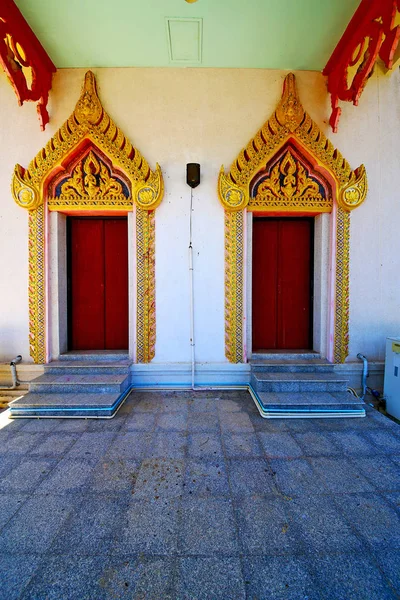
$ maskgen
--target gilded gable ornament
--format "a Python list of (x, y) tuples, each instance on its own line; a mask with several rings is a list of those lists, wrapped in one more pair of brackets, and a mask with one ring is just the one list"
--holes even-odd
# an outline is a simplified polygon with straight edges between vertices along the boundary
[[(336, 181), (336, 198), (343, 210), (350, 211), (357, 207), (365, 200), (367, 189), (367, 180), (364, 165), (352, 172), (349, 164), (305, 111), (300, 101), (296, 87), (294, 74), (290, 73), (285, 78), (283, 94), (274, 114), (263, 126), (256, 135), (239, 154), (238, 158), (234, 161), (227, 175), (221, 166), (218, 188), (219, 197), (225, 209), (233, 211), (241, 210), (246, 207), (250, 210), (254, 207), (266, 209), (263, 212), (276, 211), (276, 203), (269, 205), (268, 201), (272, 196), (281, 198), (283, 207), (285, 198), (301, 200), (303, 212), (315, 212), (315, 202), (318, 198), (310, 191), (317, 188), (309, 184), (306, 195), (299, 193), (299, 186), (305, 175), (300, 162), (295, 170), (290, 173), (293, 168), (290, 157), (286, 156), (287, 182), (292, 178), (296, 179), (296, 192), (289, 193), (292, 184), (280, 187), (278, 196), (273, 190), (273, 178), (284, 174), (278, 169), (271, 175), (270, 188), (271, 194), (261, 194), (255, 202), (251, 200), (249, 186), (254, 176), (287, 144), (293, 141), (301, 153), (303, 148), (314, 160), (316, 169), (321, 168), (327, 170)], [(306, 199), (311, 200), (308, 207)], [(263, 205), (262, 197), (265, 201)]]
[[(98, 96), (94, 74), (89, 70), (86, 74), (81, 95), (73, 113), (53, 137), (31, 162), (27, 170), (19, 165), (15, 167), (12, 186), (12, 191), (15, 202), (20, 206), (29, 210), (36, 209), (48, 194), (44, 187), (49, 175), (58, 167), (62, 166), (62, 161), (68, 156), (74, 154), (84, 140), (100, 150), (111, 159), (113, 166), (125, 173), (129, 180), (132, 198), (130, 205), (134, 202), (145, 211), (153, 210), (160, 204), (164, 189), (162, 174), (159, 164), (153, 172), (143, 156), (128, 140), (105, 111)], [(69, 184), (67, 195), (62, 191), (62, 197), (70, 202), (71, 211), (89, 207), (88, 198), (91, 198), (103, 208), (117, 209), (118, 204), (114, 199), (122, 194), (113, 192), (119, 188), (115, 180), (110, 188), (111, 179), (107, 180), (106, 166), (99, 164), (100, 173), (85, 172), (83, 164), (76, 169)], [(49, 208), (68, 209), (59, 199), (49, 197)], [(72, 192), (74, 183), (79, 186), (79, 169), (82, 169), (82, 179), (86, 182), (85, 191), (79, 192), (77, 188)], [(107, 187), (107, 193), (99, 193), (98, 174), (103, 192)], [(148, 191), (147, 195), (143, 194), (144, 186)], [(96, 168), (93, 161), (90, 169)], [(82, 205), (77, 200), (82, 197)], [(123, 208), (127, 206), (126, 197)], [(110, 199), (109, 206), (105, 200)]]

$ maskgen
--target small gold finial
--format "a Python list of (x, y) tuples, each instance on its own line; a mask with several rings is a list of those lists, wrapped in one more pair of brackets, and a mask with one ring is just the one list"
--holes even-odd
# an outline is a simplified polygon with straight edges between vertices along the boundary
[(93, 125), (97, 124), (100, 121), (103, 111), (101, 103), (97, 93), (96, 82), (93, 72), (89, 71), (85, 75), (84, 83), (81, 95), (76, 106), (74, 113), (78, 122), (88, 122)]
[(279, 123), (287, 128), (290, 132), (294, 132), (301, 123), (304, 117), (305, 113), (300, 101), (297, 90), (295, 76), (293, 73), (289, 73), (285, 78), (283, 92), (281, 100), (276, 110), (276, 116)]

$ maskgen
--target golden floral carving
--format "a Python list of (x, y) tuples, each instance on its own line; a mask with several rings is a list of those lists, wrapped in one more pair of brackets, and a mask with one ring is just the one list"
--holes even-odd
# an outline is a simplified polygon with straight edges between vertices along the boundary
[(12, 183), (12, 193), (16, 203), (21, 207), (30, 210), (35, 210), (40, 206), (41, 202), (40, 194), (36, 188), (24, 179), (22, 169), (19, 165), (16, 165), (14, 172)]
[(273, 167), (269, 176), (258, 185), (255, 197), (251, 197), (248, 206), (248, 210), (266, 212), (270, 211), (311, 213), (322, 212), (332, 212), (332, 197), (323, 198), (317, 182), (308, 176), (305, 168), (300, 161), (296, 160), (288, 149), (281, 159)]
[(338, 205), (344, 210), (350, 211), (353, 210), (362, 204), (365, 200), (368, 188), (365, 167), (362, 165), (353, 172), (349, 183), (342, 188), (338, 197)]
[(132, 201), (130, 197), (126, 198), (123, 196), (119, 198), (98, 198), (92, 199), (88, 198), (71, 198), (66, 203), (64, 199), (49, 199), (47, 206), (50, 211), (67, 211), (72, 214), (76, 211), (80, 212), (85, 211), (109, 211), (126, 213), (128, 211), (132, 210)]
[[(15, 167), (12, 185), (12, 194), (17, 204), (29, 211), (29, 319), (31, 355), (36, 363), (46, 362), (46, 312), (45, 279), (46, 275), (45, 256), (45, 217), (46, 203), (48, 209), (71, 212), (78, 211), (121, 211), (125, 213), (137, 203), (139, 216), (136, 222), (138, 279), (137, 290), (137, 307), (142, 316), (137, 322), (137, 360), (148, 362), (154, 357), (155, 337), (155, 273), (154, 268), (155, 228), (154, 209), (160, 204), (164, 190), (163, 179), (159, 164), (153, 172), (144, 157), (129, 141), (104, 110), (97, 93), (94, 75), (89, 71), (85, 76), (83, 90), (73, 113), (46, 145), (31, 162), (26, 170), (19, 165)], [(68, 180), (61, 185), (61, 195), (57, 198), (48, 197), (48, 184), (54, 171), (58, 172), (63, 165), (79, 148), (82, 143), (87, 143), (93, 150), (77, 164)], [(96, 149), (127, 177), (130, 187), (128, 198), (123, 192), (121, 183), (111, 175), (107, 167), (96, 155)]]
[(300, 100), (298, 96), (294, 74), (289, 73), (285, 79), (284, 92), (281, 100), (276, 110), (276, 117), (279, 123), (287, 129), (288, 131), (293, 132), (299, 127), (305, 115), (305, 111), (301, 104)]
[(244, 211), (233, 211), (225, 210), (225, 354), (228, 360), (233, 363), (240, 363), (244, 361), (243, 334), (244, 308), (243, 298), (244, 286)]
[(155, 172), (152, 172), (147, 182), (137, 185), (134, 190), (135, 202), (138, 207), (144, 210), (153, 210), (157, 208), (161, 201), (164, 193), (164, 185), (161, 170), (157, 163)]
[(86, 123), (89, 125), (97, 125), (103, 117), (103, 108), (97, 93), (95, 77), (92, 72), (88, 71), (85, 76), (85, 82), (84, 87), (75, 109), (74, 114), (79, 124), (80, 123)]
[[(258, 188), (257, 196), (262, 198), (271, 195), (278, 198), (283, 197), (288, 199), (297, 198), (309, 198), (322, 199), (317, 182), (308, 177), (304, 168), (300, 162), (296, 162), (289, 150), (288, 150), (280, 162), (275, 165), (271, 172), (271, 176), (263, 181)], [(283, 182), (281, 182), (281, 175), (283, 175)]]
[(335, 306), (335, 325), (334, 348), (334, 363), (343, 363), (348, 355), (349, 335), (349, 283), (350, 229), (350, 212), (342, 210), (339, 206), (337, 213), (336, 220), (336, 283)]
[(237, 186), (225, 175), (223, 165), (220, 171), (218, 186), (219, 196), (225, 209), (229, 211), (236, 211), (243, 210), (247, 205), (249, 201), (249, 196), (244, 187)]
[(71, 176), (61, 186), (61, 194), (58, 200), (66, 202), (70, 199), (73, 200), (88, 198), (89, 199), (120, 199), (122, 195), (125, 200), (121, 183), (115, 178), (111, 177), (106, 166), (97, 159), (93, 151), (90, 151), (87, 157), (78, 163)]
[(330, 198), (326, 199), (322, 199), (295, 197), (289, 200), (281, 197), (280, 198), (270, 195), (261, 196), (257, 195), (256, 197), (251, 199), (248, 206), (248, 210), (252, 212), (261, 212), (265, 214), (269, 212), (276, 213), (292, 213), (313, 214), (332, 211), (332, 201)]
[(136, 208), (137, 262), (137, 362), (145, 363), (149, 362), (154, 358), (155, 352), (155, 246), (154, 242), (155, 236), (155, 213)]
[(29, 235), (28, 239), (29, 271), (28, 293), (29, 299), (29, 338), (30, 354), (35, 363), (44, 363), (46, 360), (46, 335), (45, 302), (46, 298), (45, 293), (45, 271), (44, 267), (45, 257), (44, 247), (45, 233), (45, 221), (44, 206), (40, 205), (38, 208), (29, 212)]

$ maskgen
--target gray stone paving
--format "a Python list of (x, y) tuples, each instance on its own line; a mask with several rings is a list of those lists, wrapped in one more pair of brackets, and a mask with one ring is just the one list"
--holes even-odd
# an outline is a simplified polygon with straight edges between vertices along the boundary
[(400, 426), (368, 407), (366, 419), (262, 420), (247, 392), (133, 392), (114, 420), (11, 420), (0, 432), (0, 600), (99, 600), (106, 599), (169, 600), (293, 600), (342, 599), (379, 600), (400, 598)]

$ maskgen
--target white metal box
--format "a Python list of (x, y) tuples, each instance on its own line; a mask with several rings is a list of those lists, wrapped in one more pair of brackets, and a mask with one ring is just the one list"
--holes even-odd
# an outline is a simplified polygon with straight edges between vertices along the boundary
[(384, 396), (386, 399), (386, 409), (387, 413), (400, 420), (400, 337), (392, 337), (386, 340), (385, 374), (384, 377)]

